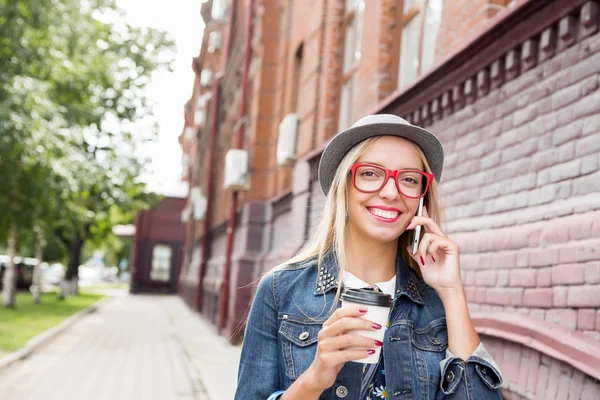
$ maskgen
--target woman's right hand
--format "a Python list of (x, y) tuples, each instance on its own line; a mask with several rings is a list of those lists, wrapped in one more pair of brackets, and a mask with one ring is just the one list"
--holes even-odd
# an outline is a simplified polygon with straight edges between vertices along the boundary
[(367, 337), (351, 333), (348, 331), (361, 330), (373, 331), (381, 329), (380, 325), (359, 317), (363, 316), (367, 311), (367, 307), (347, 307), (338, 308), (324, 324), (318, 335), (317, 353), (315, 359), (306, 372), (310, 375), (310, 383), (317, 389), (323, 391), (332, 386), (339, 372), (346, 362), (361, 359), (373, 354), (376, 348), (384, 344)]

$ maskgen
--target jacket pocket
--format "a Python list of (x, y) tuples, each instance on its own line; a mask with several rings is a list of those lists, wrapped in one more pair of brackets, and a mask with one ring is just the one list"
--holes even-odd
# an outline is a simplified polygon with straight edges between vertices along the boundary
[(412, 344), (417, 348), (424, 351), (433, 352), (445, 352), (448, 346), (448, 336), (446, 322), (446, 318), (440, 318), (429, 323), (425, 328), (420, 329), (414, 328), (412, 336)]
[(446, 318), (441, 318), (431, 322), (423, 328), (413, 328), (411, 335), (414, 367), (417, 375), (420, 388), (424, 399), (429, 399), (434, 397), (439, 385), (441, 373), (439, 364), (445, 357), (445, 352), (448, 347), (448, 338), (446, 322)]
[(322, 327), (322, 321), (312, 320), (293, 316), (285, 314), (279, 316), (280, 322), (279, 334), (281, 339), (286, 376), (295, 381), (311, 364), (315, 357), (318, 338), (318, 333)]

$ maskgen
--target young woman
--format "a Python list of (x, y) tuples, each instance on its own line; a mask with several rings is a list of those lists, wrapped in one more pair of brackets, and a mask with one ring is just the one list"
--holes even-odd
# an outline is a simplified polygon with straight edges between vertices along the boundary
[[(327, 198), (322, 220), (312, 239), (294, 258), (270, 272), (261, 280), (251, 308), (247, 323), (238, 376), (237, 400), (281, 399), (286, 400), (347, 399), (501, 399), (499, 388), (502, 381), (499, 369), (479, 340), (470, 317), (460, 276), (459, 248), (440, 228), (440, 204), (438, 187), (443, 165), (443, 149), (438, 139), (431, 133), (394, 115), (372, 115), (363, 118), (337, 135), (324, 150), (319, 167), (319, 181)], [(338, 308), (342, 287), (357, 288), (369, 287), (391, 295), (393, 300), (383, 343), (351, 332), (357, 330), (378, 330), (382, 326), (359, 317), (368, 312), (368, 307)], [(383, 347), (377, 365), (354, 362), (374, 353), (376, 347)], [(423, 231), (416, 254), (412, 254), (410, 246), (414, 230), (419, 224)], [(423, 216), (416, 216), (421, 197), (424, 203)]]

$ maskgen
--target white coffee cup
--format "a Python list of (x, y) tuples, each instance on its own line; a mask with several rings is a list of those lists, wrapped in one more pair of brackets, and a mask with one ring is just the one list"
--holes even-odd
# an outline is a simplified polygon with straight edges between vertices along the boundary
[[(342, 302), (342, 308), (347, 307), (366, 306), (368, 311), (359, 318), (365, 319), (378, 324), (383, 328), (374, 331), (360, 330), (350, 331), (351, 333), (371, 338), (384, 343), (384, 335), (387, 328), (388, 317), (392, 306), (392, 298), (390, 295), (365, 289), (353, 289), (345, 288), (340, 298)], [(356, 360), (356, 362), (371, 364), (378, 363), (382, 347), (377, 346), (373, 346), (375, 353), (362, 359)]]

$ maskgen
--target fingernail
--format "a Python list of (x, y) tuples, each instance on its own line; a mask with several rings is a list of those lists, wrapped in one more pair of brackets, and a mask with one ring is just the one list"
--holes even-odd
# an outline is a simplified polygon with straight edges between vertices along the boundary
[(373, 323), (372, 326), (375, 329), (381, 329), (382, 327), (381, 325), (377, 323)]
[(360, 307), (359, 312), (364, 314), (365, 313), (369, 310), (368, 309), (364, 307), (362, 308), (361, 309)]
[(375, 354), (376, 350), (367, 350), (367, 353), (369, 356)]
[(420, 255), (420, 259), (423, 266), (424, 266), (425, 263), (423, 257), (421, 256)]
[(435, 258), (432, 256), (431, 257), (434, 262), (436, 262)]
[(378, 340), (374, 340), (375, 345), (379, 347), (383, 346), (383, 342), (382, 342)]

